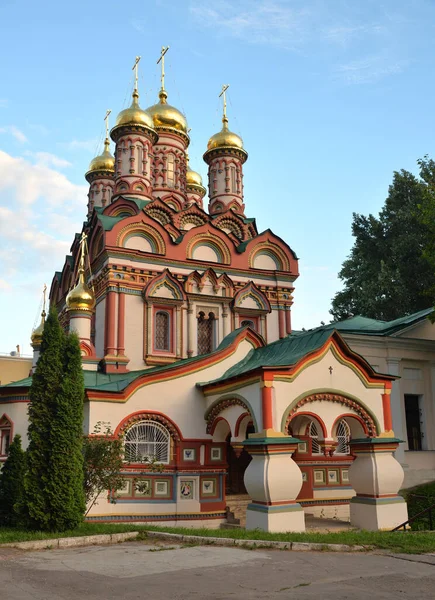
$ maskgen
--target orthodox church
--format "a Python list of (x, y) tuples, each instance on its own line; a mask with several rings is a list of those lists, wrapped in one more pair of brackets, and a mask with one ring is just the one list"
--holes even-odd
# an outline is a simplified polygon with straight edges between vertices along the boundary
[[(189, 132), (185, 115), (169, 104), (164, 82), (164, 53), (163, 48), (161, 86), (157, 103), (146, 109), (140, 108), (137, 72), (131, 106), (119, 113), (110, 134), (115, 146), (112, 156), (107, 123), (103, 153), (92, 160), (85, 176), (89, 184), (88, 207), (82, 231), (76, 235), (61, 271), (55, 273), (50, 290), (50, 303), (57, 307), (62, 325), (80, 337), (86, 391), (84, 420), (85, 434), (92, 434), (97, 423), (105, 422), (125, 442), (125, 486), (117, 492), (116, 503), (111, 502), (109, 490), (88, 515), (90, 520), (143, 521), (190, 526), (218, 527), (226, 521), (231, 496), (247, 497), (246, 526), (271, 531), (304, 531), (306, 514), (349, 516), (353, 525), (371, 530), (392, 528), (407, 520), (406, 504), (399, 494), (404, 471), (393, 455), (399, 443), (392, 430), (390, 394), (395, 376), (378, 372), (359, 354), (353, 351), (333, 326), (304, 332), (292, 332), (291, 311), (295, 281), (299, 275), (297, 255), (286, 242), (269, 230), (259, 232), (243, 193), (243, 167), (249, 156), (240, 137), (229, 129), (224, 87), (222, 129), (210, 137), (203, 157), (208, 167), (208, 197), (200, 175), (191, 169), (188, 158)], [(0, 387), (0, 454), (5, 458), (8, 440), (17, 432), (26, 440), (29, 378)], [(32, 336), (35, 369), (40, 349), (46, 312)], [(153, 456), (162, 466), (161, 472), (149, 470), (142, 459)], [(139, 492), (133, 481), (139, 478), (142, 483)]]

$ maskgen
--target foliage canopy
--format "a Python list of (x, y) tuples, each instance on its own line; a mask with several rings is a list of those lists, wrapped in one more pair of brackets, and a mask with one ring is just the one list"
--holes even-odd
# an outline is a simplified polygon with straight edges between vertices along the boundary
[[(349, 257), (343, 263), (339, 276), (345, 287), (334, 296), (330, 312), (335, 320), (341, 320), (356, 315), (387, 321), (427, 308), (435, 303), (435, 229), (430, 220), (429, 212), (435, 217), (435, 208), (430, 191), (434, 189), (435, 171), (433, 162), (426, 157), (420, 161), (420, 179), (404, 169), (395, 173), (383, 208), (377, 218), (371, 214), (367, 216), (353, 213), (352, 231), (355, 241)], [(431, 243), (431, 254), (427, 251)]]

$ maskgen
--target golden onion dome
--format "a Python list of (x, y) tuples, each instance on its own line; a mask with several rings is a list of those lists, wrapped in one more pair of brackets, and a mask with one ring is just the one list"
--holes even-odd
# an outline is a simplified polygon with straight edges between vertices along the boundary
[(114, 128), (127, 125), (143, 125), (153, 130), (153, 121), (149, 114), (139, 106), (139, 95), (136, 89), (135, 89), (132, 96), (133, 98), (131, 106), (129, 108), (125, 109), (118, 114)]
[(31, 335), (31, 345), (34, 346), (39, 346), (42, 342), (43, 333), (45, 324), (45, 320), (46, 314), (44, 310), (41, 314), (41, 321), (38, 327), (36, 327), (33, 331)]
[(79, 283), (67, 294), (66, 301), (67, 309), (72, 310), (93, 311), (96, 303), (95, 298), (93, 293), (86, 283), (84, 277), (84, 270), (79, 267)]
[(104, 144), (104, 150), (102, 154), (97, 156), (90, 162), (89, 167), (87, 174), (100, 171), (108, 171), (114, 173), (115, 171), (115, 160), (114, 156), (110, 152), (110, 142), (108, 138), (106, 138)]
[(207, 150), (211, 150), (219, 148), (234, 148), (238, 149), (243, 150), (243, 142), (242, 138), (238, 135), (232, 132), (228, 128), (228, 120), (225, 116), (222, 120), (223, 124), (222, 130), (210, 137), (207, 146)]
[(186, 119), (180, 111), (167, 103), (167, 92), (162, 88), (159, 93), (159, 97), (160, 101), (156, 104), (146, 109), (147, 114), (151, 117), (154, 126), (157, 130), (160, 128), (169, 128), (187, 135), (188, 127)]
[(187, 185), (197, 185), (201, 186), (203, 185), (202, 180), (202, 178), (200, 174), (192, 170), (188, 169), (186, 173), (186, 181)]

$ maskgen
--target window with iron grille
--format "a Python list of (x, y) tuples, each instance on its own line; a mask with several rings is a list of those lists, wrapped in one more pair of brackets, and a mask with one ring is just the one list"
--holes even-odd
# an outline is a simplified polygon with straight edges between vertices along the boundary
[(157, 422), (150, 420), (145, 420), (134, 424), (126, 433), (124, 438), (125, 458), (126, 462), (142, 462), (148, 460), (154, 460), (167, 465), (170, 461), (170, 444), (171, 440), (169, 431), (164, 426)]
[(155, 316), (155, 349), (162, 351), (170, 351), (170, 316), (168, 312), (164, 311), (158, 311)]
[(319, 436), (317, 426), (315, 422), (311, 420), (308, 433), (311, 439), (311, 444), (312, 454), (321, 454), (321, 449), (320, 445), (318, 441)]
[(350, 454), (350, 448), (349, 443), (351, 436), (350, 432), (350, 428), (348, 424), (345, 420), (340, 420), (337, 425), (336, 436), (338, 444), (335, 451), (335, 454)]
[(209, 313), (208, 318), (204, 312), (200, 312), (198, 319), (198, 334), (197, 338), (198, 344), (198, 355), (206, 354), (212, 352), (214, 348), (214, 335), (215, 317), (214, 313)]
[(256, 328), (254, 321), (245, 319), (241, 323), (241, 327), (249, 326), (251, 328), (255, 330)]

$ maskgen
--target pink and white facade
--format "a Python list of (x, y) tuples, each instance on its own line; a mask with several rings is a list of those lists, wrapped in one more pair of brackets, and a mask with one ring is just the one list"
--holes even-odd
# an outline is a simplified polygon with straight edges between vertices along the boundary
[[(226, 520), (227, 493), (247, 493), (250, 497), (246, 526), (274, 531), (303, 531), (305, 511), (320, 515), (333, 511), (336, 516), (349, 515), (356, 525), (372, 529), (391, 528), (406, 520), (406, 504), (398, 494), (403, 473), (392, 455), (398, 444), (392, 430), (390, 392), (394, 377), (377, 373), (363, 358), (352, 351), (337, 331), (292, 335), (291, 312), (299, 259), (290, 247), (270, 230), (258, 232), (243, 193), (243, 166), (248, 157), (240, 137), (230, 132), (224, 115), (223, 130), (211, 138), (203, 159), (208, 163), (208, 212), (200, 175), (190, 170), (187, 153), (189, 140), (186, 118), (167, 102), (167, 93), (161, 89), (158, 104), (142, 111), (136, 89), (131, 107), (120, 113), (111, 134), (116, 147), (111, 161), (107, 154), (94, 160), (86, 176), (89, 183), (88, 217), (82, 232), (87, 236), (89, 264), (81, 276), (80, 236), (76, 236), (62, 270), (54, 275), (49, 298), (65, 327), (80, 333), (86, 389), (85, 432), (91, 435), (97, 422), (108, 422), (116, 435), (123, 434), (126, 446), (125, 486), (114, 505), (104, 496), (90, 514), (91, 519), (138, 520), (217, 526)], [(29, 379), (0, 388), (0, 412), (26, 440)], [(66, 298), (80, 276), (93, 295), (93, 302), (71, 304)], [(134, 457), (156, 455), (164, 467), (161, 473), (151, 473)], [(134, 488), (133, 479), (138, 477), (148, 482), (140, 495)]]

